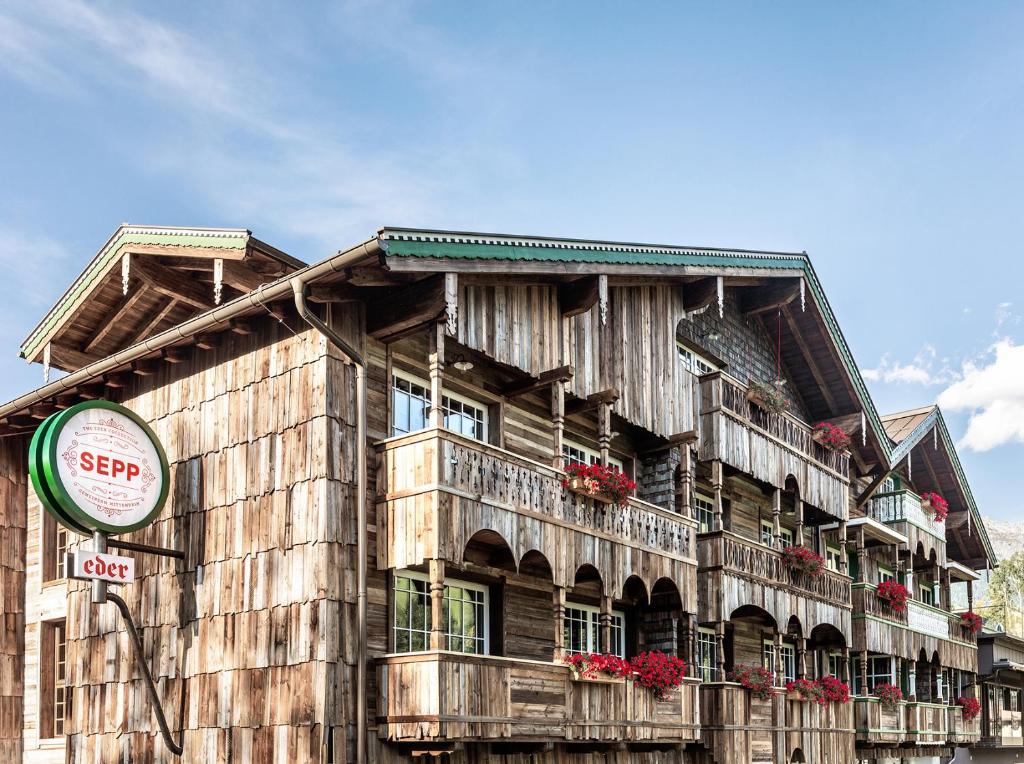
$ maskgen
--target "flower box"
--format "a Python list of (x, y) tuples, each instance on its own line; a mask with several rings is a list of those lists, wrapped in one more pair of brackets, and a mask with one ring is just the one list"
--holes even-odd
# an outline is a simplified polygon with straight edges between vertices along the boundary
[(890, 608), (895, 612), (904, 612), (907, 608), (907, 602), (909, 595), (909, 590), (901, 584), (893, 580), (887, 580), (878, 585), (876, 592), (876, 596)]
[(780, 380), (773, 383), (765, 383), (752, 380), (748, 380), (746, 396), (748, 401), (768, 412), (778, 414), (788, 411), (792, 405), (782, 388), (786, 382)]
[(821, 445), (827, 450), (834, 452), (848, 450), (851, 444), (851, 438), (840, 426), (825, 422), (820, 422), (812, 428), (811, 436), (813, 440)]
[(812, 578), (816, 578), (824, 572), (826, 565), (824, 558), (806, 546), (792, 545), (786, 547), (783, 551), (783, 560), (789, 570), (800, 575), (806, 575)]
[(617, 503), (612, 497), (607, 494), (597, 491), (595, 491), (588, 487), (588, 482), (585, 478), (579, 477), (573, 477), (566, 480), (565, 487), (570, 491), (590, 498), (596, 501), (607, 504)]
[(921, 507), (924, 512), (929, 515), (934, 522), (942, 522), (947, 518), (948, 512), (948, 502), (938, 494), (933, 492), (921, 493)]
[(566, 470), (567, 477), (563, 481), (563, 486), (573, 492), (604, 503), (626, 506), (630, 493), (636, 488), (636, 483), (615, 467), (598, 464), (583, 464), (573, 463)]
[(970, 611), (961, 614), (961, 627), (969, 631), (973, 634), (977, 634), (983, 629), (983, 621), (982, 617), (975, 613)]

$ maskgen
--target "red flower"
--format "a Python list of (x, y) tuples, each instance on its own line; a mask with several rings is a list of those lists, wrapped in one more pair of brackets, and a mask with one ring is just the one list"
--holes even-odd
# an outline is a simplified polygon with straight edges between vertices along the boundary
[(813, 433), (819, 436), (818, 439), (822, 446), (831, 451), (838, 451), (848, 449), (851, 443), (851, 439), (848, 433), (839, 426), (826, 422), (820, 422), (813, 427)]
[(825, 570), (825, 561), (823, 557), (807, 547), (801, 546), (788, 546), (782, 551), (785, 564), (792, 570), (809, 575), (813, 578), (818, 576)]
[(887, 580), (878, 585), (877, 590), (877, 597), (887, 604), (894, 612), (902, 612), (906, 610), (909, 593), (906, 587), (894, 580)]
[(585, 678), (593, 678), (599, 674), (603, 674), (614, 677), (624, 678), (631, 675), (632, 670), (628, 662), (614, 655), (608, 654), (590, 653), (592, 654), (573, 654), (566, 656), (563, 660), (577, 676)]
[(601, 494), (608, 496), (615, 503), (621, 506), (625, 505), (631, 492), (636, 488), (636, 483), (614, 467), (597, 464), (586, 465), (576, 463), (571, 465), (565, 470), (569, 478), (563, 479), (563, 487), (570, 487), (572, 480), (577, 478), (581, 481), (586, 492), (592, 495)]
[(825, 699), (830, 702), (845, 703), (849, 702), (850, 698), (849, 686), (834, 676), (825, 676), (818, 681)]
[(974, 635), (980, 632), (983, 626), (983, 620), (981, 616), (973, 612), (969, 611), (961, 614), (961, 626), (970, 630)]
[(970, 722), (980, 714), (981, 710), (981, 704), (976, 698), (970, 697), (960, 697), (956, 703), (962, 707), (962, 713), (964, 721)]
[(948, 514), (948, 502), (938, 494), (933, 492), (926, 492), (921, 494), (922, 507), (926, 512), (930, 511), (934, 522), (941, 522), (945, 520)]
[(642, 653), (634, 657), (629, 664), (632, 668), (634, 682), (639, 685), (651, 689), (659, 699), (666, 699), (672, 689), (682, 684), (685, 677), (686, 667), (685, 662), (677, 657), (656, 651)]
[(740, 664), (735, 667), (728, 677), (732, 681), (737, 682), (750, 691), (753, 696), (761, 700), (769, 700), (772, 696), (775, 677), (773, 672), (761, 666), (753, 666)]
[(786, 687), (787, 692), (795, 692), (799, 694), (802, 700), (809, 700), (825, 706), (828, 702), (824, 697), (821, 686), (815, 681), (804, 679), (798, 679), (794, 681), (787, 682)]
[(873, 694), (879, 698), (883, 705), (890, 707), (895, 707), (899, 702), (903, 700), (903, 695), (901, 689), (891, 684), (884, 683), (876, 685)]

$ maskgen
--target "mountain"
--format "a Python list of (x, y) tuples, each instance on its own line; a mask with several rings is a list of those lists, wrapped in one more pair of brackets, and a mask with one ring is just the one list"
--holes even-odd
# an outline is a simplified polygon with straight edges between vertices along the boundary
[(987, 530), (995, 552), (1000, 560), (1005, 559), (1016, 552), (1024, 550), (1024, 521), (1011, 521), (1001, 520), (985, 517), (983, 521)]

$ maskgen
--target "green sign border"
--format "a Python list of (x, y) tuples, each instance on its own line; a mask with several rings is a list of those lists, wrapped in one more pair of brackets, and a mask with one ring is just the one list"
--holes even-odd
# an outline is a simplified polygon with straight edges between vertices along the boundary
[(35, 492), (41, 504), (51, 515), (58, 522), (67, 528), (79, 534), (89, 536), (92, 532), (64, 513), (50, 491), (42, 466), (41, 449), (44, 436), (57, 414), (53, 414), (41, 423), (37, 428), (31, 440), (29, 448), (29, 474)]
[[(40, 461), (34, 468), (43, 476), (44, 491), (53, 502), (54, 515), (58, 520), (65, 518), (64, 524), (80, 533), (84, 527), (90, 535), (93, 529), (111, 534), (128, 533), (140, 529), (150, 524), (159, 514), (165, 505), (170, 483), (168, 462), (161, 443), (147, 423), (134, 412), (118, 404), (104, 400), (94, 400), (80, 403), (54, 415), (37, 429), (38, 453), (33, 450), (32, 457)], [(68, 420), (82, 411), (96, 408), (103, 409), (118, 413), (131, 419), (143, 430), (153, 444), (159, 458), (162, 481), (161, 492), (153, 508), (145, 517), (133, 524), (124, 526), (106, 523), (94, 517), (81, 508), (71, 497), (59, 475), (57, 467), (58, 463), (57, 443), (59, 436)]]

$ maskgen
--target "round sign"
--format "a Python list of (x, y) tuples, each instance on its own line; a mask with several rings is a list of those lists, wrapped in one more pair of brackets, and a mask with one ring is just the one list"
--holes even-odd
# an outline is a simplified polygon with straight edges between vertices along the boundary
[(148, 525), (158, 514), (166, 501), (169, 485), (168, 465), (162, 446), (146, 423), (132, 411), (108, 401), (86, 401), (54, 415), (46, 428), (40, 427), (38, 450), (43, 491), (54, 504), (55, 517), (66, 516), (77, 529), (97, 530), (112, 533), (130, 532)]
[(66, 527), (84, 535), (91, 535), (91, 531), (83, 526), (61, 510), (59, 504), (49, 488), (42, 465), (42, 447), (46, 433), (58, 414), (54, 414), (49, 417), (38, 426), (31, 440), (29, 451), (29, 471), (32, 484), (37, 497), (44, 508), (59, 522)]

